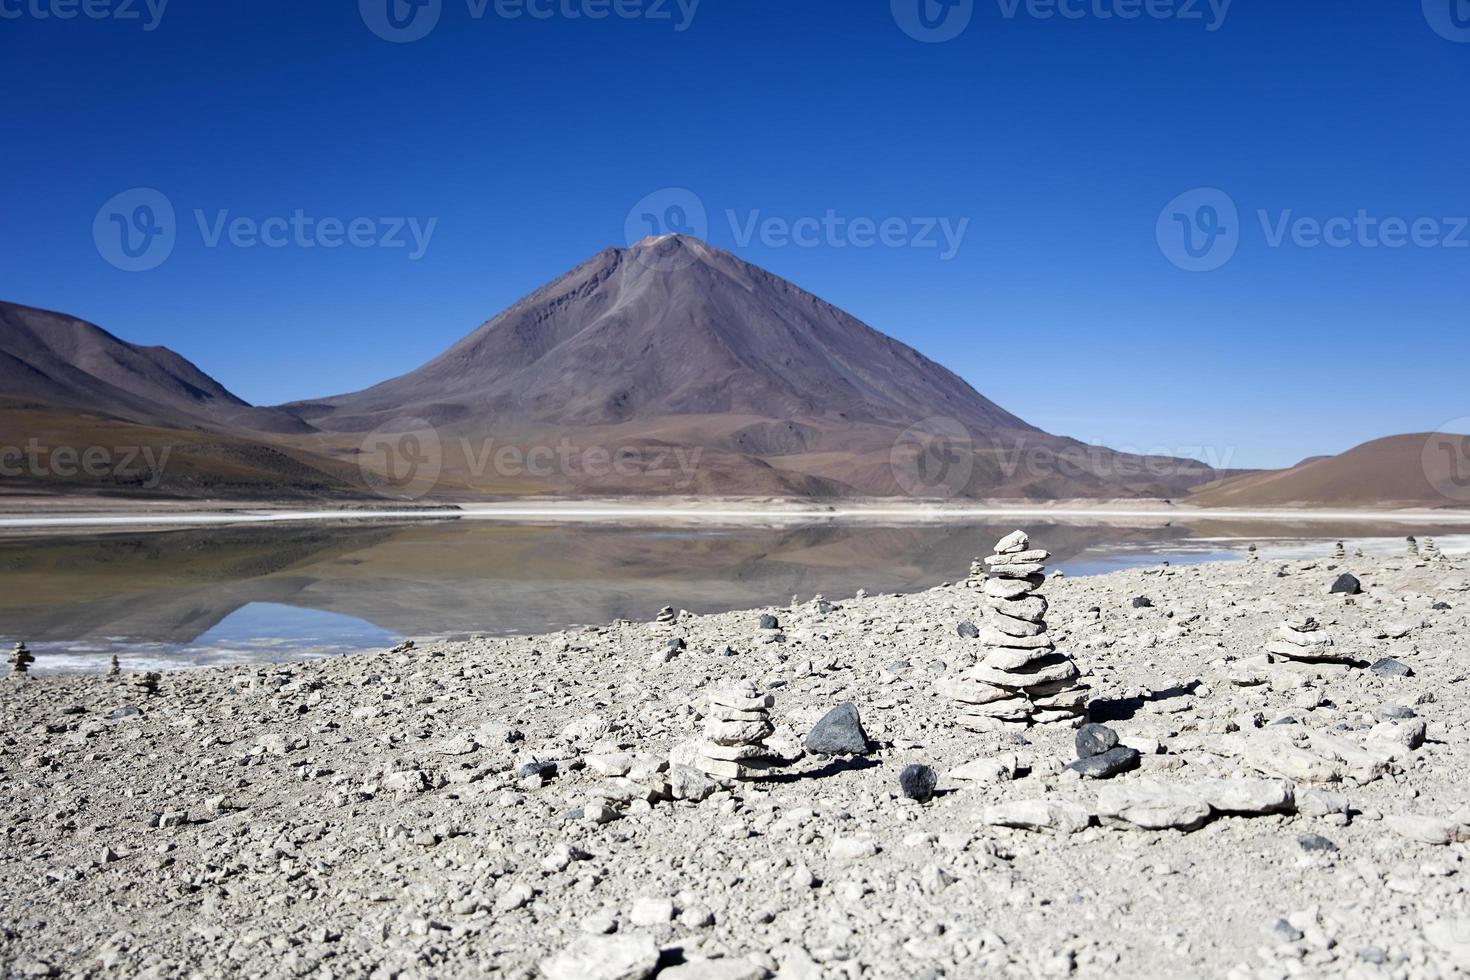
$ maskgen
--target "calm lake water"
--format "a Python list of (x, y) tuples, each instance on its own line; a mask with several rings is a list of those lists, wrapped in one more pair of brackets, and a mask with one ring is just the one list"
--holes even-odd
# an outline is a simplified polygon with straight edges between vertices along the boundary
[(1253, 541), (1266, 557), (1326, 556), (1339, 538), (1373, 553), (1401, 553), (1405, 533), (1438, 534), (1442, 549), (1464, 550), (1450, 532), (1430, 527), (1207, 522), (1132, 526), (1009, 520), (995, 524), (834, 522), (776, 526), (672, 526), (665, 524), (519, 524), (451, 519), (399, 524), (293, 524), (0, 537), (0, 643), (24, 639), (38, 657), (37, 670), (103, 670), (114, 653), (128, 670), (289, 661), (391, 647), (402, 639), (536, 633), (624, 618), (650, 620), (664, 604), (701, 613), (788, 603), (792, 595), (844, 597), (863, 587), (871, 593), (915, 591), (964, 577), (972, 559), (1018, 525), (1053, 554), (1052, 566), (1076, 576), (1128, 567), (1239, 558)]

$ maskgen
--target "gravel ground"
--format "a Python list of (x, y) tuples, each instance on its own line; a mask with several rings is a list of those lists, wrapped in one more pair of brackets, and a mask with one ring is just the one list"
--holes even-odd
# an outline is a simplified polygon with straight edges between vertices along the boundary
[[(0, 866), (0, 965), (6, 975), (659, 978), (1464, 976), (1470, 969), (1470, 903), (1463, 886), (1470, 817), (1467, 679), (1470, 563), (1325, 556), (1314, 561), (1222, 563), (1046, 581), (1050, 634), (1092, 687), (1091, 717), (1140, 754), (1108, 779), (1079, 774), (1076, 729), (1060, 726), (977, 734), (953, 724), (958, 707), (935, 690), (985, 654), (958, 626), (984, 622), (982, 591), (962, 582), (907, 596), (808, 597), (798, 606), (599, 627), (520, 639), (482, 639), (267, 669), (213, 669), (165, 674), (150, 695), (133, 675), (1, 678), (0, 794), (7, 816)], [(687, 766), (713, 691), (754, 680), (774, 696), (768, 747), (784, 761), (758, 782), (719, 782)], [(805, 737), (831, 708), (855, 704), (869, 745), (851, 756), (806, 754)], [(1334, 662), (1310, 664), (1267, 656), (1281, 622), (1316, 617)], [(932, 799), (905, 798), (899, 773), (917, 763), (938, 774)], [(1341, 572), (1360, 578), (1363, 595), (1328, 594)], [(904, 785), (924, 796), (920, 769)]]

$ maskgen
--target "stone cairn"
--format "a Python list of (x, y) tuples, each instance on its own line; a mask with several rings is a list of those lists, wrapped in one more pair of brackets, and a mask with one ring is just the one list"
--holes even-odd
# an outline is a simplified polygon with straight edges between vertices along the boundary
[(1418, 558), (1420, 554), (1419, 546), (1417, 540), (1414, 536), (1406, 536), (1407, 556), (1413, 558)]
[(131, 681), (131, 686), (145, 697), (155, 696), (159, 691), (162, 675), (158, 672), (145, 672), (134, 677)]
[(16, 643), (10, 661), (14, 673), (24, 675), (28, 673), (29, 667), (35, 661), (35, 657), (30, 652), (23, 641)]
[(1438, 549), (1437, 545), (1431, 537), (1424, 540), (1422, 555), (1427, 562), (1443, 562), (1447, 560), (1443, 553)]
[(1296, 618), (1282, 622), (1267, 646), (1267, 652), (1274, 657), (1304, 663), (1348, 662), (1352, 658), (1335, 649), (1333, 639), (1315, 618), (1308, 616)]
[(677, 619), (677, 615), (672, 606), (666, 606), (661, 608), (656, 617), (655, 622), (660, 625), (671, 625), (675, 623)]
[(768, 712), (774, 704), (774, 696), (763, 692), (755, 682), (748, 681), (727, 689), (716, 691), (711, 695), (704, 730), (704, 738), (699, 744), (694, 766), (712, 776), (725, 779), (745, 780), (757, 778), (778, 763), (763, 742), (775, 731)]
[(1247, 547), (1247, 561), (1250, 563), (1254, 563), (1259, 561), (1259, 554), (1257, 545), (1253, 543)]
[(1019, 530), (997, 542), (994, 555), (984, 559), (990, 570), (984, 584), (985, 628), (977, 633), (985, 651), (979, 662), (958, 677), (941, 680), (940, 692), (959, 704), (957, 721), (963, 728), (984, 732), (1023, 729), (1034, 724), (1079, 723), (1086, 711), (1088, 688), (1079, 682), (1077, 666), (1067, 654), (1058, 652), (1046, 633), (1047, 600), (1036, 591), (1045, 582), (1044, 563), (1050, 556), (1045, 550), (1031, 550), (1028, 536)]
[(108, 674), (109, 677), (116, 677), (120, 675), (120, 665), (117, 655), (113, 654), (110, 659)]
[(968, 576), (965, 583), (965, 588), (978, 589), (983, 589), (987, 573), (986, 566), (982, 558), (976, 557), (971, 563)]
[(1336, 560), (1341, 560), (1346, 559), (1347, 556), (1344, 542), (1338, 541), (1336, 543), (1332, 557)]

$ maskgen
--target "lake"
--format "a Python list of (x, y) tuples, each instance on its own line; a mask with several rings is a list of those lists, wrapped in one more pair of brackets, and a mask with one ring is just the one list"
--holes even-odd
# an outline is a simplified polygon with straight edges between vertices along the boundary
[(1008, 519), (993, 523), (931, 521), (905, 524), (860, 520), (805, 521), (799, 524), (515, 523), (448, 518), (394, 523), (289, 523), (166, 530), (21, 533), (0, 538), (0, 642), (26, 641), (38, 658), (35, 670), (104, 670), (114, 654), (126, 670), (279, 662), (390, 648), (403, 639), (539, 633), (622, 618), (650, 620), (664, 604), (698, 613), (788, 604), (793, 596), (916, 591), (965, 577), (971, 560), (1019, 525), (1053, 555), (1051, 565), (1073, 576), (1168, 562), (1176, 564), (1239, 558), (1253, 541), (1265, 558), (1326, 557), (1337, 539), (1372, 553), (1401, 553), (1405, 533), (1436, 535), (1444, 551), (1466, 550), (1470, 540), (1442, 527), (1225, 521), (1100, 523)]

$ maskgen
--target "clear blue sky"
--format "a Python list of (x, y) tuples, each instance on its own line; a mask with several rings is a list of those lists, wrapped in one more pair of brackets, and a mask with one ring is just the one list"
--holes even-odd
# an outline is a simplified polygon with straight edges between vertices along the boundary
[[(1222, 21), (1207, 0), (1151, 0), (1163, 11), (1187, 5), (1203, 18), (1113, 16), (1131, 0), (1067, 0), (1076, 17), (1038, 17), (1014, 0), (976, 0), (969, 25), (952, 40), (922, 44), (903, 30), (888, 0), (703, 0), (688, 23), (676, 0), (617, 0), (633, 13), (659, 6), (669, 17), (570, 18), (600, 0), (543, 0), (551, 18), (474, 16), (480, 0), (444, 0), (434, 30), (413, 43), (388, 43), (366, 26), (387, 1), (302, 0), (172, 0), (157, 20), (136, 0), (140, 20), (48, 17), (69, 0), (0, 0), (0, 88), (6, 139), (0, 195), (0, 298), (76, 313), (131, 341), (174, 347), (246, 399), (264, 404), (356, 389), (417, 366), (516, 299), (607, 245), (624, 244), (629, 208), (662, 187), (691, 188), (709, 211), (708, 239), (803, 286), (951, 367), (1004, 407), (1049, 430), (1130, 448), (1209, 446), (1233, 465), (1277, 466), (1391, 433), (1428, 430), (1470, 412), (1470, 247), (1307, 247), (1272, 244), (1258, 217), (1447, 219), (1470, 214), (1470, 34), (1448, 19), (1435, 30), (1418, 0), (1236, 0)], [(400, 248), (208, 247), (193, 212), (263, 220), (300, 211), (310, 218), (438, 219), (421, 259)], [(957, 251), (893, 246), (799, 247), (759, 235), (742, 246), (735, 219), (823, 217), (969, 220)], [(152, 271), (126, 273), (103, 260), (93, 222), (112, 196), (139, 186), (159, 189), (177, 212), (176, 244)], [(1235, 254), (1215, 272), (1186, 272), (1167, 259), (1156, 230), (1166, 203), (1193, 188), (1220, 188), (1239, 209)], [(1425, 230), (1470, 245), (1470, 232), (1449, 219)], [(1202, 222), (1196, 199), (1178, 212)]]

